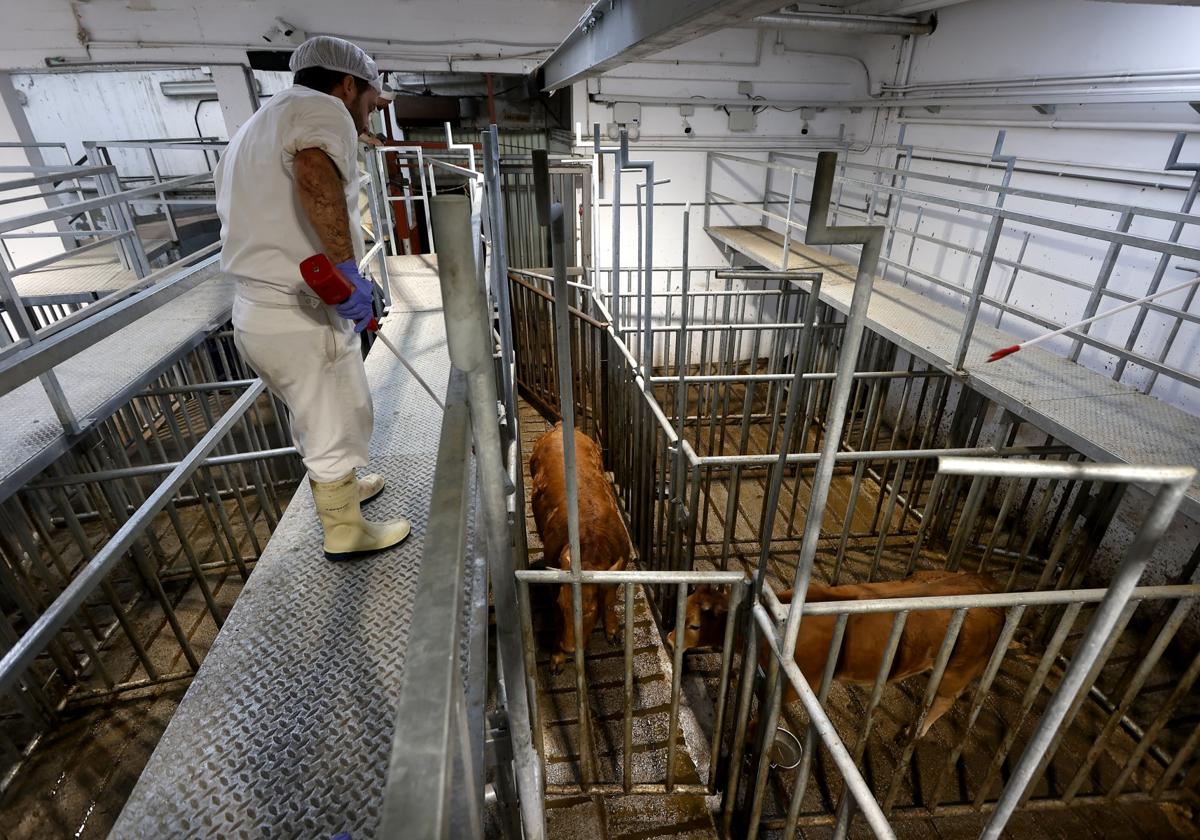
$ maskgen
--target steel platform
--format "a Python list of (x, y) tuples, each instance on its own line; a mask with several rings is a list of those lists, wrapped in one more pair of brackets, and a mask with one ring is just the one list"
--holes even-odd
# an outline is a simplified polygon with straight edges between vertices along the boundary
[(102, 248), (75, 256), (65, 257), (49, 266), (14, 278), (14, 285), (25, 303), (32, 305), (89, 301), (96, 297), (128, 286), (137, 280), (135, 272), (123, 266), (112, 248)]
[[(442, 412), (382, 343), (376, 343), (365, 363), (374, 396), (376, 423), (370, 468), (385, 474), (389, 488), (367, 510), (374, 519), (404, 514), (413, 522), (413, 535), (398, 548), (358, 562), (334, 565), (322, 557), (322, 534), (307, 484), (298, 490), (129, 799), (113, 831), (111, 838), (329, 838), (340, 832), (365, 840), (377, 831), (415, 591), (425, 535)], [(434, 262), (427, 258), (398, 258), (392, 286), (397, 303), (382, 328), (437, 392), (444, 394), (450, 370)]]
[[(128, 400), (140, 388), (230, 318), (233, 292), (232, 281), (221, 274), (215, 257), (199, 270), (208, 275), (199, 285), (54, 368), (68, 402), (81, 424), (91, 417), (103, 417)], [(34, 379), (0, 398), (0, 422), (4, 444), (0, 449), (0, 499), (16, 489), (60, 455), (72, 442), (64, 431), (39, 380)]]
[[(989, 353), (1017, 342), (1018, 338), (977, 321), (964, 365), (969, 386), (1094, 460), (1135, 464), (1200, 466), (1200, 418), (1035, 346), (994, 364), (984, 364)], [(943, 371), (951, 372), (964, 313), (877, 276), (868, 311), (868, 328)], [(793, 240), (789, 270), (824, 270), (821, 299), (844, 313), (849, 309), (856, 267)], [(781, 270), (782, 234), (760, 226), (706, 228), (707, 232), (720, 243), (771, 270)], [(1200, 517), (1200, 480), (1186, 495), (1183, 510), (1193, 518)]]
[[(136, 272), (122, 265), (115, 244), (72, 256), (67, 256), (43, 268), (15, 277), (13, 282), (23, 301), (30, 305), (44, 305), (89, 302), (110, 292), (121, 289), (137, 281)], [(162, 255), (172, 244), (170, 228), (164, 220), (140, 221), (137, 226), (138, 234), (148, 258), (152, 260)], [(182, 236), (193, 225), (216, 222), (216, 213), (186, 213), (177, 217), (177, 229)]]

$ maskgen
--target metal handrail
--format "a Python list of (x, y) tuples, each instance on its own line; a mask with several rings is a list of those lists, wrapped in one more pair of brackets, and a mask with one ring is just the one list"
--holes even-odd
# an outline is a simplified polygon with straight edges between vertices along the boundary
[[(436, 838), (449, 837), (453, 792), (466, 793), (466, 801), (478, 803), (482, 793), (469, 790), (474, 757), (463, 746), (465, 733), (458, 731), (466, 715), (460, 663), (460, 632), (463, 622), (463, 591), (466, 577), (467, 533), (470, 520), (470, 425), (465, 376), (459, 369), (452, 369), (439, 442), (424, 548), (411, 620), (411, 630), (405, 660), (403, 685), (397, 703), (396, 720), (381, 818), (381, 836)], [(467, 769), (456, 785), (455, 768), (460, 761)], [(467, 674), (468, 679), (485, 679), (484, 673)]]
[[(199, 173), (166, 181), (73, 203), (60, 205), (46, 210), (20, 217), (0, 221), (0, 234), (97, 209), (158, 195), (159, 193), (174, 191), (212, 178), (211, 173)], [(108, 171), (116, 172), (112, 167), (106, 167)]]
[(11, 691), (34, 660), (44, 650), (142, 533), (147, 525), (165, 506), (257, 400), (266, 388), (261, 380), (255, 380), (123, 524), (106, 544), (86, 564), (25, 633), (16, 641), (0, 660), (0, 691)]
[(177, 270), (185, 263), (194, 262), (195, 254), (140, 282), (134, 294), (115, 295), (110, 303), (107, 298), (70, 316), (46, 329), (47, 335), (39, 334), (0, 351), (0, 395), (5, 394), (38, 376), (50, 372), (54, 366), (79, 353), (204, 281), (211, 275), (206, 269), (218, 264), (219, 255), (214, 254), (193, 265), (188, 265), (173, 276), (163, 277), (170, 270)]
[[(936, 285), (966, 298), (964, 320), (950, 366), (962, 372), (980, 309), (984, 303), (996, 309), (996, 327), (1006, 314), (1045, 329), (1059, 324), (1008, 302), (1018, 272), (1024, 271), (1091, 292), (1083, 313), (1086, 319), (1095, 315), (1105, 296), (1128, 302), (1135, 296), (1107, 287), (1121, 249), (1127, 247), (1158, 254), (1157, 266), (1150, 280), (1150, 292), (1156, 291), (1171, 258), (1198, 258), (1200, 249), (1180, 244), (1180, 235), (1187, 225), (1200, 224), (1200, 218), (1189, 212), (1200, 185), (1200, 166), (1178, 162), (1184, 136), (1176, 136), (1165, 169), (1192, 171), (1192, 184), (1180, 212), (1122, 205), (1009, 186), (1014, 157), (1000, 154), (1005, 132), (999, 132), (992, 160), (1006, 165), (1005, 176), (999, 185), (975, 183), (961, 179), (884, 166), (845, 162), (838, 183), (862, 188), (871, 197), (865, 214), (853, 208), (838, 208), (840, 212), (876, 220), (875, 199), (880, 195), (894, 198), (883, 220), (888, 231), (887, 252), (879, 258), (883, 265)], [(784, 252), (789, 252), (790, 231), (806, 228), (791, 215), (795, 204), (804, 200), (795, 196), (796, 177), (811, 174), (811, 170), (774, 161), (772, 152), (763, 160), (722, 152), (710, 152), (705, 191), (706, 211), (711, 202), (720, 201), (749, 210), (766, 220), (776, 220), (784, 225)], [(1194, 387), (1200, 377), (1165, 362), (1181, 323), (1200, 320), (1186, 311), (1197, 293), (1194, 289), (1178, 309), (1155, 303), (1144, 304), (1126, 341), (1107, 342), (1082, 329), (1067, 333), (1073, 344), (1066, 357), (1075, 362), (1082, 346), (1092, 346), (1119, 359), (1111, 375), (1119, 381), (1127, 364), (1139, 365), (1151, 372), (1143, 390), (1148, 392), (1159, 374)], [(1022, 264), (1025, 248), (1015, 260), (999, 258), (996, 251), (1006, 221), (1106, 242), (1108, 252), (1093, 283), (1089, 284)], [(979, 250), (962, 246), (899, 226), (900, 205), (908, 198), (918, 203), (917, 228), (924, 209), (937, 207), (969, 212), (987, 220), (987, 239)], [(791, 174), (786, 216), (768, 209), (773, 196), (781, 200), (785, 193), (770, 189), (769, 174), (761, 207), (728, 196), (712, 188), (712, 161), (729, 161)], [(897, 231), (915, 240), (929, 241), (978, 260), (973, 279), (964, 284), (949, 281), (889, 256)], [(1006, 209), (1002, 202), (1007, 195), (1122, 213), (1115, 230)], [(1168, 339), (1154, 358), (1135, 349), (1143, 318), (1152, 311), (1175, 319)], [(996, 194), (994, 206), (908, 189), (908, 178)], [(1175, 222), (1169, 238), (1158, 239), (1129, 233), (1131, 222), (1138, 215)], [(992, 265), (1007, 266), (1013, 270), (1002, 296), (988, 295), (985, 291)], [(845, 174), (844, 169), (856, 169), (875, 174), (874, 181)], [(911, 165), (911, 148), (900, 139), (896, 148), (905, 152)], [(809, 160), (808, 155), (779, 153), (780, 157)], [(785, 269), (790, 253), (783, 254)]]
[[(884, 193), (893, 194), (976, 214), (1060, 231), (1066, 233), (1190, 259), (1200, 259), (1200, 247), (1190, 247), (1166, 240), (1161, 240), (1007, 209), (908, 189), (841, 175), (837, 179), (843, 183), (859, 184)], [(710, 152), (712, 159), (723, 159), (812, 176), (815, 170), (792, 167), (720, 152)], [(776, 215), (774, 217), (799, 230), (804, 227), (800, 222)], [(1191, 216), (1191, 223), (1200, 224), (1200, 218)], [(722, 199), (744, 204), (721, 194)], [(762, 213), (760, 207), (750, 207), (756, 212)], [(1136, 213), (1138, 208), (1126, 208)]]

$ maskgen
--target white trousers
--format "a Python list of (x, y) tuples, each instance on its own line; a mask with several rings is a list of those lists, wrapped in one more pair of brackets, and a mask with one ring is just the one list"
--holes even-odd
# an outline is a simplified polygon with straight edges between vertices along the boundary
[(314, 305), (287, 306), (249, 302), (239, 296), (235, 300), (233, 316), (235, 344), (239, 352), (263, 380), (270, 391), (286, 404), (290, 412), (293, 440), (313, 481), (331, 482), (366, 464), (373, 427), (373, 407), (362, 358), (360, 337), (353, 331), (351, 322), (338, 316), (333, 309), (314, 300)]

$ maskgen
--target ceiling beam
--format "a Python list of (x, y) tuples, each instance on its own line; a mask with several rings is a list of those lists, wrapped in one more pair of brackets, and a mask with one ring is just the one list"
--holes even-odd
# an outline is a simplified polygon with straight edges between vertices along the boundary
[(596, 0), (584, 14), (569, 35), (538, 68), (540, 84), (547, 91), (552, 91), (722, 29), (744, 24), (758, 15), (778, 10), (781, 0)]

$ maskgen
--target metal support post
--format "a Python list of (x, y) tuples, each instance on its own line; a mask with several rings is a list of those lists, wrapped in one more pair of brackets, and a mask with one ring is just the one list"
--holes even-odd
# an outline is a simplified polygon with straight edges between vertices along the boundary
[(545, 838), (541, 769), (533, 747), (520, 616), (517, 600), (513, 551), (507, 515), (506, 495), (508, 486), (499, 431), (491, 336), (484, 291), (479, 285), (475, 262), (474, 233), (470, 226), (471, 201), (464, 195), (441, 195), (431, 201), (431, 217), (435, 217), (439, 238), (447, 244), (439, 254), (439, 271), (451, 363), (467, 374), (468, 394), (475, 451), (480, 474), (480, 498), (488, 537), (489, 559), (502, 674), (507, 693), (509, 719), (517, 784), (526, 839)]
[(1161, 485), (1138, 533), (1113, 577), (1084, 634), (1066, 671), (1010, 777), (992, 815), (981, 836), (987, 840), (999, 840), (1005, 825), (1020, 802), (1080, 692), (1087, 691), (1086, 682), (1093, 665), (1106, 647), (1157, 544), (1169, 526), (1196, 473), (1192, 467), (1128, 467), (1112, 465), (1038, 463), (1033, 465), (987, 459), (941, 458), (939, 462), (939, 474), (1001, 477), (1025, 474), (1036, 465), (1039, 475), (1066, 480), (1133, 482), (1153, 482)]
[(564, 474), (565, 481), (572, 598), (572, 616), (575, 645), (574, 657), (579, 727), (580, 768), (584, 789), (596, 781), (584, 655), (586, 643), (582, 627), (582, 557), (580, 548), (577, 470), (575, 439), (573, 372), (570, 335), (569, 290), (566, 269), (565, 229), (562, 204), (551, 200), (547, 150), (537, 149), (532, 154), (538, 224), (551, 230), (554, 286), (555, 345), (562, 437)]
[(764, 227), (768, 226), (769, 216), (770, 194), (771, 178), (773, 171), (772, 165), (774, 156), (774, 151), (768, 151), (766, 161), (767, 165), (764, 168), (764, 185), (763, 190), (762, 213), (760, 217), (760, 225)]
[[(1121, 251), (1122, 242), (1110, 242), (1080, 320), (1086, 321), (1095, 315), (1103, 297)], [(1116, 230), (1125, 234), (1130, 230), (1134, 217), (1133, 210), (1126, 210), (1120, 216)], [(1085, 343), (1082, 338), (1075, 338), (1068, 356), (1069, 361), (1077, 362)], [(1085, 335), (1090, 331), (1091, 323), (1080, 324), (1079, 331)]]
[(787, 205), (786, 220), (784, 230), (781, 260), (781, 269), (786, 272), (789, 268), (790, 260), (790, 249), (793, 225), (792, 220), (794, 209), (796, 186), (797, 188), (798, 171), (792, 168), (791, 172), (789, 193)]
[[(39, 339), (36, 328), (30, 319), (29, 313), (16, 289), (9, 268), (0, 261), (0, 309), (8, 314), (10, 321), (18, 336), (28, 342), (31, 350), (36, 350)], [(81, 427), (58, 380), (53, 368), (39, 372), (38, 376), (59, 421), (68, 434), (78, 433)]]
[(645, 243), (645, 256), (642, 268), (644, 281), (642, 285), (644, 305), (644, 329), (642, 353), (642, 365), (645, 389), (648, 394), (652, 393), (650, 377), (653, 350), (651, 326), (652, 281), (653, 275), (653, 245), (654, 189), (655, 185), (654, 170), (654, 162), (650, 160), (631, 160), (628, 155), (628, 134), (623, 128), (620, 134), (620, 147), (618, 161), (618, 168), (644, 170), (646, 179), (644, 185), (646, 198)]
[[(970, 340), (979, 311), (998, 245), (1004, 222), (1004, 215), (999, 212), (992, 216), (984, 246), (981, 252), (955, 355), (954, 370), (962, 371)], [(1016, 156), (1000, 154), (1007, 133), (1002, 130), (998, 132), (991, 160), (1005, 164), (1005, 169), (997, 194), (995, 205), (997, 209), (1002, 209), (1015, 165)]]
[(502, 386), (505, 409), (510, 429), (517, 410), (514, 379), (516, 364), (512, 324), (512, 309), (508, 276), (508, 265), (506, 235), (506, 222), (500, 183), (498, 129), (494, 123), (489, 129), (481, 132), (481, 144), (483, 149), (485, 190), (488, 207), (492, 278), (492, 290), (497, 303), (503, 369)]
[[(160, 203), (171, 241), (178, 245), (180, 241), (176, 220), (172, 209), (165, 193), (158, 193)], [(162, 176), (152, 146), (146, 146), (145, 148), (150, 166), (154, 183), (162, 184)]]
[[(862, 249), (837, 366), (833, 392), (826, 415), (826, 423), (820, 456), (812, 481), (812, 489), (793, 585), (793, 596), (781, 640), (783, 664), (786, 670), (794, 655), (800, 620), (810, 578), (844, 424), (877, 264), (885, 230), (882, 226), (831, 227), (828, 223), (831, 196), (837, 164), (837, 152), (822, 152), (818, 155), (805, 242), (811, 245), (862, 244)], [(781, 678), (777, 675), (768, 687), (762, 749), (759, 755), (758, 779), (753, 795), (752, 812), (760, 810), (766, 786), (769, 763), (768, 751), (777, 725), (782, 691)], [(771, 518), (762, 537), (763, 545), (755, 594), (761, 593), (769, 549)], [(772, 494), (777, 499), (784, 472), (782, 467), (787, 455), (788, 439), (786, 433), (782, 440), (780, 461), (772, 477)], [(789, 397), (789, 422), (795, 411), (801, 384), (796, 382)], [(757, 824), (751, 824), (748, 836), (753, 840), (758, 830)], [(816, 294), (810, 304), (810, 313), (815, 313)], [(768, 517), (774, 511), (768, 501)], [(803, 372), (798, 361), (798, 375)]]
[[(1193, 177), (1183, 201), (1180, 212), (1190, 215), (1200, 188), (1200, 163), (1180, 163), (1179, 157), (1187, 135), (1179, 132), (1175, 138), (1164, 169), (1168, 171), (1192, 171)], [(1157, 294), (1171, 256), (1165, 253), (1160, 256), (1146, 294)], [(1142, 307), (1137, 314), (1124, 347), (1128, 351), (1133, 350), (1139, 338), (1148, 310)], [(1164, 360), (1182, 323), (1177, 319), (1163, 345), (1160, 360)], [(1172, 243), (1178, 242), (1185, 226), (1184, 220), (1177, 219), (1167, 240)], [(1116, 365), (1113, 375), (1114, 380), (1120, 381), (1129, 360), (1121, 357)], [(1158, 375), (1156, 371), (1151, 371), (1143, 393), (1149, 393)], [(1195, 292), (1194, 288), (1188, 295), (1187, 303), (1179, 309), (1187, 312)]]

